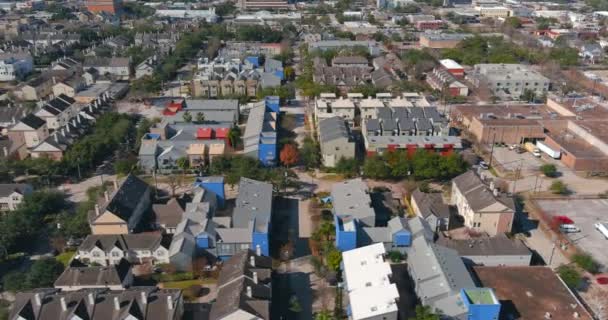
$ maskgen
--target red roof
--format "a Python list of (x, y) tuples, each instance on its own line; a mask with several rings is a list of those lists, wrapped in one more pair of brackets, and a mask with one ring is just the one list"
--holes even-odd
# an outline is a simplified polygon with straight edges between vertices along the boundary
[(215, 134), (217, 139), (223, 139), (227, 138), (229, 130), (231, 129), (227, 128), (217, 128)]
[(211, 139), (212, 135), (212, 129), (210, 128), (199, 128), (198, 127), (196, 137), (197, 135), (197, 139)]
[(574, 221), (568, 217), (566, 216), (556, 216), (555, 215), (554, 220), (561, 225), (562, 224), (574, 224)]

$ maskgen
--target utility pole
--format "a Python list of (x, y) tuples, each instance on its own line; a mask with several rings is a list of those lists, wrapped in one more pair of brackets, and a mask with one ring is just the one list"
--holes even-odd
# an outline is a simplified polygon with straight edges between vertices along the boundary
[(496, 136), (496, 132), (494, 131), (492, 142), (491, 149), (490, 157), (488, 167), (492, 167), (493, 155), (494, 148)]

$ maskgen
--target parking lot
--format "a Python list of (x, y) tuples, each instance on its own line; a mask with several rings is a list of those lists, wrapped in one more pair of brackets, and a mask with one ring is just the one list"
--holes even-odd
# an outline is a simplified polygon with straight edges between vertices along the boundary
[(533, 173), (538, 172), (539, 168), (543, 163), (539, 159), (535, 157), (529, 152), (525, 152), (520, 154), (513, 150), (510, 150), (506, 147), (494, 147), (494, 159), (499, 162), (500, 165), (509, 171), (514, 171), (518, 169), (521, 164), (521, 174), (525, 176)]
[(578, 233), (571, 233), (567, 235), (571, 241), (577, 245), (577, 247), (591, 254), (597, 261), (603, 265), (604, 271), (608, 265), (608, 251), (606, 248), (608, 241), (600, 232), (595, 229), (594, 224), (598, 222), (608, 222), (608, 199), (587, 199), (583, 200), (537, 200), (538, 206), (547, 213), (553, 216), (563, 215), (568, 217), (574, 221), (575, 225), (582, 230)]

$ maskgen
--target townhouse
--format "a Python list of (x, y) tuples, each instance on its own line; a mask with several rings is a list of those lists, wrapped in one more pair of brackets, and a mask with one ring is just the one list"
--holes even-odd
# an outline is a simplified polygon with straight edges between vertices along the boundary
[(54, 282), (54, 287), (65, 292), (87, 289), (99, 289), (122, 290), (130, 287), (133, 282), (133, 275), (131, 265), (124, 259), (119, 262), (109, 267), (101, 266), (89, 266), (83, 265), (74, 259), (71, 263)]
[(77, 254), (76, 258), (86, 263), (93, 264), (97, 264), (102, 266), (117, 265), (123, 258), (134, 264), (150, 263), (155, 264), (164, 264), (169, 263), (169, 249), (162, 244), (162, 235), (159, 233), (141, 233), (137, 234), (105, 234), (91, 235), (87, 236), (77, 250)]
[(33, 192), (32, 186), (28, 184), (0, 184), (0, 212), (4, 212), (13, 211), (17, 209), (19, 205), (23, 202), (24, 197), (25, 197)]
[(75, 291), (64, 291), (52, 288), (41, 288), (17, 293), (14, 302), (9, 311), (9, 319), (31, 319), (35, 320), (48, 319), (67, 319), (71, 318), (88, 319), (101, 319), (116, 320), (128, 318), (135, 319), (160, 320), (178, 320), (182, 318), (184, 312), (182, 291), (178, 289), (161, 289), (154, 287), (132, 287), (124, 290), (92, 289), (86, 289)]

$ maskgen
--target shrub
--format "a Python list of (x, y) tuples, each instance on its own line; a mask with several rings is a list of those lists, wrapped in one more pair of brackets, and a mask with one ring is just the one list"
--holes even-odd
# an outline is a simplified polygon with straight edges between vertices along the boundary
[(393, 262), (396, 263), (403, 261), (405, 259), (405, 255), (398, 251), (389, 251), (388, 254), (389, 259)]
[(595, 261), (591, 255), (587, 254), (575, 254), (572, 259), (575, 264), (581, 268), (593, 274), (595, 274), (599, 272), (599, 264)]
[(582, 277), (579, 271), (575, 268), (571, 266), (565, 265), (560, 265), (562, 266), (558, 267), (557, 271), (560, 277), (568, 286), (569, 287), (574, 289), (575, 288), (579, 285), (582, 279)]
[(546, 176), (551, 178), (556, 177), (558, 173), (556, 168), (555, 165), (551, 164), (545, 164), (540, 167), (541, 172)]
[(551, 184), (549, 190), (554, 194), (564, 195), (568, 193), (568, 190), (567, 185), (560, 180), (556, 180)]

